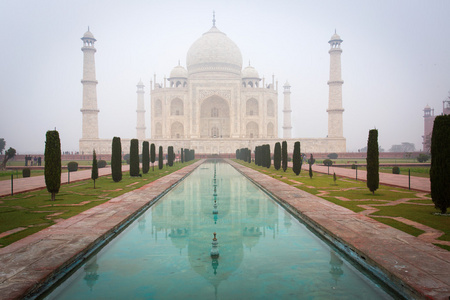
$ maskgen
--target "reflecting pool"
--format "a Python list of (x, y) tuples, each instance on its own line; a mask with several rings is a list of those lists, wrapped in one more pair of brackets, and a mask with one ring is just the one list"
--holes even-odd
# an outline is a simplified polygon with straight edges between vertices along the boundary
[[(151, 207), (104, 248), (92, 257), (49, 295), (48, 299), (223, 299), (278, 299), (282, 298), (305, 299), (390, 299), (389, 295), (342, 257), (262, 191), (227, 163), (203, 163), (194, 172)], [(214, 231), (217, 235), (219, 257), (213, 259), (210, 254)]]

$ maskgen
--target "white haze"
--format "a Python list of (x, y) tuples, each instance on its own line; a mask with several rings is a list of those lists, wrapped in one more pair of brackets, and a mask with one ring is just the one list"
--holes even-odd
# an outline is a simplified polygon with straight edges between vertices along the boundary
[(212, 27), (212, 10), (216, 11), (217, 27), (235, 42), (242, 52), (244, 67), (250, 62), (269, 83), (274, 73), (279, 87), (279, 132), (281, 136), (283, 90), (282, 86), (288, 80), (291, 86), (291, 100), (293, 111), (293, 137), (325, 137), (327, 133), (327, 117), (329, 66), (328, 41), (336, 29), (343, 40), (342, 64), (344, 120), (344, 135), (347, 139), (347, 151), (356, 151), (366, 145), (368, 129), (379, 128), (379, 144), (387, 150), (394, 144), (413, 142), (418, 150), (422, 148), (423, 120), (423, 109), (428, 103), (438, 113), (442, 113), (442, 102), (447, 96), (450, 89), (450, 57), (449, 53), (450, 19), (450, 1), (413, 1), (409, 0), (387, 1), (141, 1), (60, 1), (2, 0), (0, 4), (0, 34), (2, 45), (0, 52), (0, 96), (1, 102), (0, 137), (5, 138), (8, 147), (13, 147), (20, 153), (44, 153), (45, 131), (56, 128), (60, 133), (63, 151), (78, 151), (78, 141), (81, 137), (82, 67), (81, 37), (89, 26), (96, 39), (96, 67), (100, 138), (124, 137), (131, 138), (136, 137), (136, 84), (141, 78), (146, 86), (145, 90), (147, 138), (150, 136), (150, 108), (149, 81), (157, 74), (157, 82), (162, 82), (179, 60), (185, 66), (186, 53), (193, 42)]

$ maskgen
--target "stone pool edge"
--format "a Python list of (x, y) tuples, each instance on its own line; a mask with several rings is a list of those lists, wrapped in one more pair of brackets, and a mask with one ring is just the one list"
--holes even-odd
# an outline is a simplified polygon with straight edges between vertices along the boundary
[(0, 249), (0, 291), (1, 299), (15, 299), (27, 297), (34, 298), (39, 290), (58, 276), (70, 270), (73, 266), (85, 260), (94, 248), (100, 247), (122, 230), (134, 219), (163, 196), (176, 185), (192, 173), (192, 172), (206, 160), (200, 160), (190, 165), (147, 184), (142, 187), (119, 196), (70, 218), (56, 224), (5, 247)]
[(450, 293), (450, 252), (423, 241), (415, 237), (325, 200), (296, 188), (264, 174), (227, 159), (226, 161), (247, 178), (273, 197), (292, 213), (357, 262), (367, 268), (389, 286), (408, 298), (421, 299), (449, 299)]

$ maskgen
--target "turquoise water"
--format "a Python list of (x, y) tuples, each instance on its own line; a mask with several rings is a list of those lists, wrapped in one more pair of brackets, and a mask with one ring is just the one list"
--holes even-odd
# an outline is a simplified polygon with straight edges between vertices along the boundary
[[(150, 208), (116, 238), (83, 265), (68, 279), (50, 294), (46, 299), (290, 299), (390, 299), (388, 295), (349, 263), (257, 187), (226, 163), (205, 163)], [(216, 231), (220, 255), (218, 259), (212, 259), (210, 255), (212, 238)], [(218, 214), (212, 214), (216, 197)], [(216, 186), (214, 186), (214, 172), (216, 168)], [(216, 187), (217, 197), (213, 196)]]

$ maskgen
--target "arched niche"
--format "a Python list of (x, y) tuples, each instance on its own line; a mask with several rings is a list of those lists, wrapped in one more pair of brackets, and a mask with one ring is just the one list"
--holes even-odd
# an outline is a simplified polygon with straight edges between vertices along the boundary
[(171, 115), (172, 116), (184, 115), (184, 107), (182, 99), (176, 98), (171, 101), (170, 109)]
[(212, 129), (216, 128), (219, 130), (214, 133), (218, 133), (216, 137), (230, 137), (230, 114), (229, 105), (226, 100), (218, 96), (214, 95), (206, 99), (201, 103), (200, 112), (200, 136), (203, 138), (208, 138), (212, 136)]
[(250, 99), (248, 99), (246, 103), (246, 115), (249, 116), (258, 116), (259, 114), (259, 107), (258, 102), (256, 99), (252, 98)]

